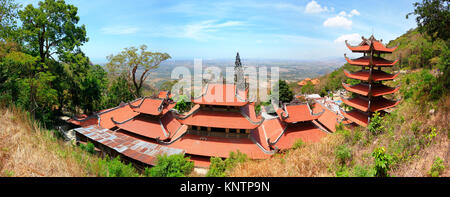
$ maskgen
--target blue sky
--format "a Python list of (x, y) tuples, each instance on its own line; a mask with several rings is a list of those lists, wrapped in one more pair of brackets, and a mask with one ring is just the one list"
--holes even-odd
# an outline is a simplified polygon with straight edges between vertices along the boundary
[[(137, 46), (146, 44), (150, 50), (169, 53), (173, 59), (191, 59), (195, 58), (212, 59), (233, 59), (238, 50), (244, 59), (283, 59), (318, 60), (323, 58), (342, 57), (344, 53), (350, 53), (343, 43), (346, 39), (355, 44), (359, 42), (362, 35), (368, 37), (373, 33), (377, 39), (382, 39), (385, 43), (401, 35), (410, 29), (416, 27), (414, 17), (405, 18), (406, 14), (413, 11), (413, 1), (409, 0), (353, 0), (349, 1), (313, 0), (267, 1), (269, 0), (185, 1), (166, 0), (162, 1), (136, 0), (125, 1), (121, 0), (66, 0), (67, 3), (75, 5), (79, 10), (80, 24), (85, 24), (89, 40), (82, 48), (94, 63), (106, 63), (106, 56), (118, 53), (126, 47)], [(37, 4), (38, 0), (18, 0), (23, 4)]]

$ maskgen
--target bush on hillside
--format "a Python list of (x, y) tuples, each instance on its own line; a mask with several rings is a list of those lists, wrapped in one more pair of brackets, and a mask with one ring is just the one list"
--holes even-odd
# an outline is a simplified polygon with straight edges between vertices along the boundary
[(166, 155), (159, 155), (157, 158), (158, 160), (156, 165), (150, 169), (146, 168), (144, 173), (146, 176), (157, 177), (184, 177), (192, 172), (192, 171), (194, 167), (194, 163), (190, 161), (189, 162), (189, 157), (184, 157), (184, 155), (178, 154), (168, 156)]
[(439, 157), (435, 157), (434, 161), (433, 162), (432, 166), (429, 172), (428, 173), (430, 176), (435, 177), (439, 177), (440, 174), (444, 171), (445, 167), (443, 160)]
[(372, 155), (374, 158), (374, 162), (375, 176), (380, 177), (385, 177), (389, 176), (388, 171), (390, 170), (390, 166), (392, 162), (392, 157), (388, 154), (386, 154), (384, 146), (379, 148), (377, 148), (373, 151)]
[(247, 161), (248, 159), (247, 155), (237, 150), (237, 152), (230, 152), (229, 157), (224, 160), (220, 158), (216, 157), (212, 157), (210, 160), (210, 168), (206, 176), (209, 177), (225, 177), (227, 171), (233, 169), (237, 163), (242, 163)]

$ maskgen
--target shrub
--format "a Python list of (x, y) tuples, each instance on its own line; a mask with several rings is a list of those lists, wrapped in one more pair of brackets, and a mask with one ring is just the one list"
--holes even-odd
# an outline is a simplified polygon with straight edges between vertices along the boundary
[(86, 146), (85, 144), (81, 144), (80, 142), (80, 145), (79, 145), (81, 149), (92, 154), (96, 153), (95, 152), (95, 148), (94, 144), (90, 143), (92, 142), (87, 142)]
[(345, 165), (346, 162), (350, 160), (351, 160), (352, 154), (351, 149), (347, 146), (349, 145), (346, 144), (338, 146), (336, 151), (335, 152), (336, 158), (340, 164)]
[(374, 167), (376, 174), (375, 172), (375, 176), (380, 177), (385, 177), (389, 176), (388, 172), (390, 168), (390, 165), (392, 161), (392, 157), (388, 154), (385, 153), (385, 148), (383, 147), (379, 148), (377, 148), (373, 151), (372, 155), (374, 158), (374, 163), (375, 163)]
[(186, 102), (186, 100), (188, 100), (186, 96), (185, 95), (181, 95), (176, 103), (177, 104), (173, 107), (180, 113), (182, 113), (190, 110), (191, 106), (191, 102)]
[(100, 176), (107, 177), (135, 177), (139, 176), (139, 175), (136, 170), (132, 165), (131, 163), (127, 165), (121, 162), (119, 156), (111, 160), (107, 155), (105, 158), (99, 160), (97, 164), (99, 166), (100, 170), (98, 175)]
[(301, 147), (305, 144), (302, 139), (297, 139), (293, 145), (292, 147), (293, 149), (297, 149)]
[(184, 158), (184, 155), (180, 154), (175, 154), (169, 156), (165, 155), (161, 155), (157, 157), (158, 160), (156, 165), (149, 170), (146, 170), (145, 175), (149, 175), (153, 177), (183, 177), (191, 173), (194, 167), (194, 163), (190, 161), (189, 162), (189, 157)]
[(356, 165), (353, 169), (353, 176), (358, 177), (373, 177), (375, 174), (375, 172), (373, 168), (364, 166)]
[(429, 172), (428, 173), (430, 176), (435, 177), (439, 177), (440, 174), (444, 171), (445, 167), (443, 160), (439, 157), (435, 157), (434, 161), (433, 162), (432, 166)]
[(229, 170), (233, 169), (237, 163), (242, 163), (248, 160), (247, 154), (241, 153), (238, 149), (237, 152), (230, 152), (229, 157), (224, 160), (221, 160), (223, 159), (217, 157), (213, 157), (210, 159), (211, 163), (210, 164), (210, 168), (207, 174), (207, 177), (225, 177), (226, 175), (226, 171)]
[(384, 126), (382, 124), (382, 118), (378, 112), (377, 111), (371, 119), (369, 124), (367, 128), (368, 128), (369, 132), (375, 135), (380, 133), (384, 131)]
[(208, 171), (206, 176), (209, 177), (225, 177), (226, 175), (225, 171), (226, 171), (227, 166), (225, 161), (218, 157), (211, 157), (210, 162), (210, 167), (209, 171)]

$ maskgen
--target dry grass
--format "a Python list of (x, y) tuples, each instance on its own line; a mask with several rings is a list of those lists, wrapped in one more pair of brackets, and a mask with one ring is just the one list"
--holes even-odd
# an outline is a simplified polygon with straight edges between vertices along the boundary
[(50, 132), (41, 128), (35, 121), (31, 121), (24, 112), (16, 109), (8, 109), (0, 108), (0, 135), (0, 176), (35, 177), (74, 177), (87, 176), (91, 175), (81, 161), (87, 162), (90, 158), (79, 149), (65, 144), (60, 140), (56, 139)]
[[(347, 144), (352, 149), (352, 161), (347, 163), (347, 167), (364, 166), (370, 168), (373, 164), (372, 151), (378, 147), (386, 147), (388, 154), (397, 154), (397, 158), (401, 158), (397, 163), (393, 163), (389, 174), (398, 177), (423, 177), (427, 176), (435, 157), (439, 156), (443, 160), (446, 167), (444, 171), (440, 176), (449, 177), (450, 173), (449, 154), (450, 150), (449, 127), (450, 96), (447, 96), (438, 103), (420, 107), (420, 108), (411, 103), (404, 103), (397, 108), (397, 119), (387, 123), (385, 132), (376, 136), (370, 134), (364, 129), (350, 131), (350, 134), (346, 136), (338, 133), (328, 135), (318, 143), (313, 143), (287, 153), (278, 155), (270, 159), (261, 161), (251, 161), (237, 165), (229, 175), (236, 177), (312, 177), (335, 176), (336, 172), (339, 168), (335, 153), (336, 147), (343, 144)], [(437, 134), (429, 144), (424, 137), (430, 133), (430, 128), (436, 128)], [(362, 132), (361, 138), (357, 140), (353, 140), (358, 132)], [(429, 113), (430, 109), (435, 109), (436, 113)], [(404, 118), (404, 122), (399, 121), (400, 116)], [(414, 129), (414, 124), (417, 125)]]
[(312, 177), (326, 177), (335, 175), (328, 169), (333, 166), (335, 161), (334, 151), (338, 145), (342, 144), (343, 138), (337, 135), (328, 135), (322, 139), (320, 143), (309, 143), (302, 147), (288, 152), (284, 155), (277, 155), (270, 159), (259, 161), (251, 161), (237, 165), (230, 174), (230, 176), (239, 177), (289, 177), (293, 176)]

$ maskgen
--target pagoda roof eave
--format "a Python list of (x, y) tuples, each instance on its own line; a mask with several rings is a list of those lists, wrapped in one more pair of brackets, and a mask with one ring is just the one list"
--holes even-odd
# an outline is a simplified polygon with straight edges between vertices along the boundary
[[(378, 71), (374, 70), (372, 74), (372, 80), (375, 81), (382, 81), (393, 80), (401, 73), (397, 72), (396, 74), (389, 74), (382, 71)], [(356, 72), (349, 72), (349, 71), (344, 69), (344, 74), (348, 77), (354, 79), (366, 81), (370, 80), (369, 79), (369, 71), (367, 70), (363, 70)]]
[[(369, 85), (367, 84), (361, 84), (351, 85), (343, 83), (342, 82), (343, 87), (348, 91), (364, 96), (368, 96), (369, 92)], [(397, 88), (393, 88), (386, 86), (382, 85), (380, 86), (373, 86), (371, 90), (372, 96), (381, 96), (395, 93), (396, 92), (400, 89), (400, 86), (395, 87)]]
[(390, 67), (395, 65), (399, 60), (391, 61), (383, 59), (384, 58), (374, 57), (372, 61), (369, 56), (365, 56), (355, 59), (351, 59), (346, 56), (346, 54), (344, 54), (344, 56), (346, 60), (350, 65), (359, 66), (368, 66), (385, 67)]
[[(348, 48), (353, 52), (369, 52), (371, 51), (370, 46), (366, 44), (364, 46), (364, 41), (357, 46), (353, 46), (349, 44), (347, 40), (345, 40), (345, 43)], [(396, 46), (391, 48), (387, 48), (385, 45), (380, 42), (375, 41), (373, 47), (374, 45), (374, 51), (377, 51), (385, 53), (391, 53), (395, 51), (399, 46), (399, 45)], [(363, 45), (361, 45), (362, 43)]]
[(344, 117), (353, 122), (361, 126), (366, 127), (368, 126), (368, 115), (365, 114), (357, 110), (353, 110), (348, 112), (341, 111), (341, 113)]
[(367, 111), (375, 112), (394, 107), (400, 103), (400, 100), (394, 101), (389, 100), (384, 98), (381, 98), (377, 100), (373, 100), (371, 104), (370, 109), (368, 108), (369, 104), (369, 100), (363, 99), (361, 97), (357, 97), (349, 99), (346, 99), (341, 96), (341, 100), (346, 104), (348, 105), (364, 112), (369, 112)]

